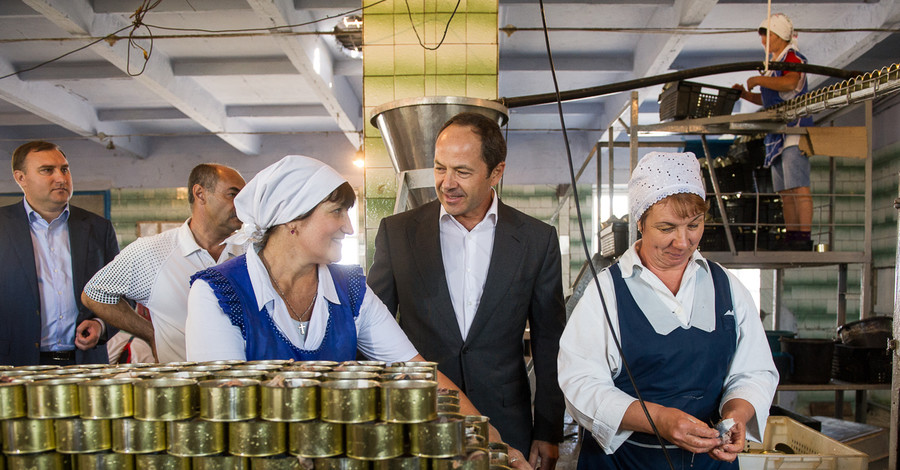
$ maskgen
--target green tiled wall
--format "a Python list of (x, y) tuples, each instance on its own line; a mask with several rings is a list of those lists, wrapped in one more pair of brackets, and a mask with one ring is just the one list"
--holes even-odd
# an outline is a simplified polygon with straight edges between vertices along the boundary
[(159, 189), (111, 189), (110, 217), (116, 231), (121, 249), (137, 239), (137, 221), (157, 221), (182, 222), (190, 216), (190, 209), (187, 199), (187, 193), (186, 188), (163, 188)]
[[(381, 218), (392, 214), (397, 187), (396, 175), (379, 133), (368, 121), (373, 107), (404, 98), (446, 95), (493, 99), (497, 97), (498, 47), (497, 0), (462, 0), (455, 14), (457, 0), (389, 0), (376, 4), (376, 0), (363, 0), (364, 14), (363, 101), (365, 121), (364, 136), (365, 162), (365, 230), (367, 267), (371, 262), (374, 250), (374, 236)], [(437, 50), (428, 50), (419, 44), (420, 39), (427, 47), (435, 47), (440, 41), (449, 20), (447, 35)]]

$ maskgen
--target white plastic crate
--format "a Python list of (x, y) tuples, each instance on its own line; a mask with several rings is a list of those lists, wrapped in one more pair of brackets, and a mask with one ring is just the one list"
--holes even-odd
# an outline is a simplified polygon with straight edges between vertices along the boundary
[[(740, 470), (868, 470), (868, 455), (849, 447), (787, 417), (779, 416), (769, 416), (762, 445), (755, 443), (749, 443), (749, 451), (739, 454)], [(793, 450), (794, 454), (765, 454), (760, 451), (775, 451), (778, 444), (785, 444)]]

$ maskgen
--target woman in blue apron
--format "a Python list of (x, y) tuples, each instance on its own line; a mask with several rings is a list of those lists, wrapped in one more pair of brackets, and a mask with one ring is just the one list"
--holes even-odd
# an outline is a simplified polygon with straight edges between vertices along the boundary
[[(745, 438), (761, 439), (778, 378), (758, 312), (747, 289), (727, 270), (703, 258), (697, 250), (703, 231), (707, 207), (699, 163), (692, 153), (649, 153), (634, 170), (628, 187), (631, 215), (643, 236), (613, 266), (597, 274), (613, 328), (608, 327), (599, 293), (593, 286), (585, 291), (569, 319), (560, 344), (559, 379), (570, 413), (584, 429), (578, 466), (582, 469), (668, 469), (670, 460), (675, 469), (706, 469), (737, 468), (737, 454), (743, 450)], [(637, 399), (635, 384), (661, 437), (657, 438)], [(725, 417), (735, 422), (729, 433), (721, 436), (714, 426)], [(623, 368), (623, 354), (634, 378), (634, 386)], [(613, 333), (620, 339), (622, 354), (616, 349)]]
[[(801, 152), (799, 145), (801, 136), (797, 134), (768, 134), (765, 139), (766, 154), (763, 167), (771, 168), (774, 188), (782, 197), (786, 231), (784, 243), (779, 246), (784, 250), (807, 251), (812, 250), (811, 231), (813, 205), (810, 189), (810, 174), (811, 168), (809, 158)], [(747, 87), (737, 84), (732, 87), (741, 90), (741, 97), (755, 104), (769, 108), (808, 92), (806, 74), (801, 72), (768, 70), (765, 75), (752, 77), (747, 80)], [(774, 14), (761, 23), (758, 30), (762, 44), (768, 52), (770, 61), (807, 64), (807, 58), (799, 51), (791, 20), (785, 14)], [(806, 116), (787, 123), (788, 127), (808, 127), (814, 124), (811, 116)], [(751, 92), (758, 85), (760, 93)]]
[[(353, 233), (348, 211), (355, 201), (354, 191), (347, 181), (332, 168), (317, 160), (301, 156), (288, 156), (256, 174), (234, 199), (235, 210), (244, 227), (234, 235), (235, 243), (254, 242), (247, 253), (222, 264), (196, 273), (192, 278), (186, 325), (186, 350), (189, 361), (277, 359), (347, 361), (356, 359), (358, 351), (369, 359), (387, 362), (424, 361), (383, 303), (367, 288), (361, 267), (332, 264), (340, 260), (343, 237)], [(461, 392), (460, 407), (462, 413), (481, 415)], [(509, 449), (519, 468), (530, 468), (524, 456), (514, 449)], [(439, 372), (437, 381), (441, 387), (459, 389)], [(491, 426), (492, 440), (501, 441), (499, 434)]]

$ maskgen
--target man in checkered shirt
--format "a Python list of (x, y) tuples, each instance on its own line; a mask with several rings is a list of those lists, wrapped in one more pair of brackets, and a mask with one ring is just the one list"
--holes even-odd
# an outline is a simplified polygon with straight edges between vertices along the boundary
[[(223, 242), (242, 225), (235, 212), (233, 200), (246, 183), (234, 168), (213, 164), (200, 164), (192, 170), (188, 182), (191, 216), (182, 226), (153, 236), (140, 238), (129, 245), (110, 263), (94, 275), (85, 287), (81, 302), (109, 324), (131, 333), (153, 346), (157, 358), (161, 363), (184, 361), (186, 356), (184, 330), (186, 318), (190, 276), (196, 272), (226, 261), (244, 253), (244, 247)], [(149, 309), (152, 322), (139, 315), (125, 299), (129, 299), (145, 305)]]

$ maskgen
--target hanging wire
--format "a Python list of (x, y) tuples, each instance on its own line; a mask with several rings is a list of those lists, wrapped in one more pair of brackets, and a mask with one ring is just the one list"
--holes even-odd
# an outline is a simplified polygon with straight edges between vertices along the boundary
[[(434, 47), (426, 46), (423, 41), (417, 29), (413, 20), (411, 11), (408, 0), (404, 0), (406, 4), (407, 11), (411, 26), (421, 47), (425, 49), (434, 51), (441, 47), (448, 33), (449, 27), (460, 5), (461, 0), (457, 0), (457, 3), (444, 28), (443, 34), (438, 44)], [(424, 18), (423, 20), (423, 26), (424, 24)]]
[[(549, 32), (545, 29), (544, 36), (549, 63), (555, 91), (557, 98), (557, 108), (564, 140), (573, 195), (582, 244), (591, 273), (600, 298), (602, 307), (609, 330), (622, 361), (623, 367), (634, 390), (638, 401), (649, 424), (660, 445), (661, 449), (670, 469), (674, 470), (674, 466), (664, 442), (648, 410), (633, 376), (612, 323), (605, 299), (598, 280), (598, 275), (589, 250), (582, 217), (571, 150), (565, 123), (561, 97), (549, 40)], [(539, 0), (540, 5), (542, 25), (546, 28), (546, 18), (543, 0)]]
[[(342, 13), (303, 23), (277, 26), (266, 28), (256, 28), (229, 30), (208, 30), (193, 28), (177, 28), (155, 25), (144, 22), (145, 15), (159, 5), (162, 0), (144, 0), (135, 12), (129, 16), (131, 23), (107, 35), (95, 38), (86, 44), (56, 57), (26, 68), (0, 76), (0, 80), (34, 70), (55, 62), (104, 41), (111, 45), (121, 39), (118, 34), (126, 30), (131, 29), (128, 36), (128, 48), (126, 58), (126, 73), (133, 77), (139, 76), (144, 72), (152, 54), (154, 37), (152, 28), (166, 30), (205, 32), (216, 33), (239, 32), (266, 32), (278, 34), (324, 34), (322, 33), (305, 33), (286, 32), (282, 30), (313, 24), (348, 15), (383, 3), (388, 0), (380, 0), (363, 7), (347, 11)], [(144, 62), (140, 70), (135, 73), (131, 72), (131, 48), (140, 50)], [(64, 38), (16, 40), (2, 40), (1, 42), (84, 40), (84, 37), (72, 38)], [(151, 42), (146, 49), (135, 41), (147, 39)], [(135, 33), (143, 28), (149, 32), (144, 37)], [(209, 37), (207, 36), (183, 36), (187, 37)], [(164, 36), (169, 39), (173, 36)]]

